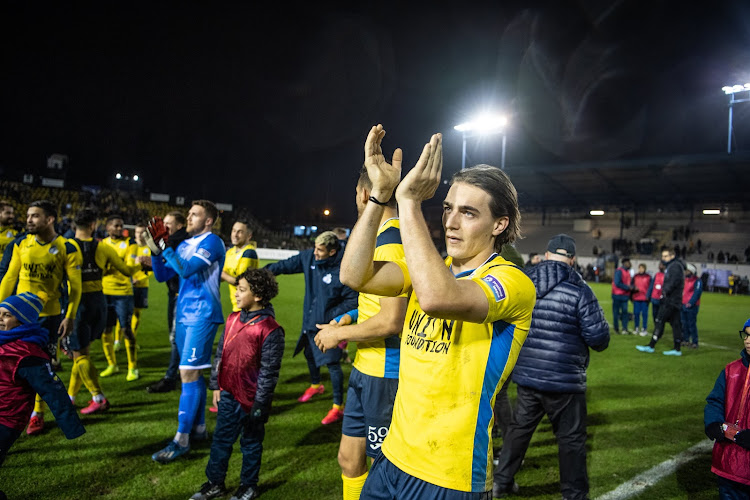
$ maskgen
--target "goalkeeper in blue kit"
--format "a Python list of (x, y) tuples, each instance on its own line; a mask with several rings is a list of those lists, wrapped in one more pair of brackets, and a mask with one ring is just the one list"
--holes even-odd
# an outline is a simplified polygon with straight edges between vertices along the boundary
[(168, 231), (161, 218), (154, 218), (147, 227), (146, 242), (152, 253), (153, 274), (160, 283), (179, 275), (180, 281), (175, 320), (176, 345), (181, 355), (179, 367), (182, 389), (179, 403), (178, 429), (174, 438), (166, 447), (152, 455), (153, 460), (162, 463), (168, 463), (190, 451), (190, 438), (206, 439), (207, 435), (205, 420), (206, 386), (202, 373), (203, 369), (211, 367), (211, 352), (218, 325), (224, 323), (219, 290), (221, 273), (225, 258), (225, 247), (221, 238), (210, 232), (219, 215), (216, 206), (208, 200), (198, 200), (193, 202), (187, 217), (187, 231), (190, 236), (174, 250), (168, 246)]

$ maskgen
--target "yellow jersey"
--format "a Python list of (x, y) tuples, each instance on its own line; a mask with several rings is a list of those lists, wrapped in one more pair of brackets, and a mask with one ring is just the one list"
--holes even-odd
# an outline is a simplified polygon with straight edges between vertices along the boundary
[[(242, 247), (234, 246), (228, 250), (227, 249), (223, 270), (232, 277), (236, 278), (248, 269), (258, 269), (259, 263), (257, 254), (252, 243), (249, 243)], [(235, 295), (236, 287), (229, 283), (229, 293), (232, 305), (233, 313), (240, 310), (237, 305)]]
[[(148, 288), (149, 284), (149, 278), (153, 271), (145, 270), (141, 268), (134, 273), (132, 279), (134, 287), (139, 288)], [(142, 256), (147, 257), (151, 257), (151, 250), (146, 246), (137, 245), (136, 252), (136, 256), (138, 257)]]
[[(102, 278), (103, 292), (106, 295), (121, 296), (133, 295), (132, 278), (111, 267), (106, 269)], [(117, 238), (107, 237), (100, 242), (113, 248), (118, 257), (125, 262), (127, 266), (135, 271), (136, 266), (135, 261), (137, 250), (137, 245), (125, 238)]]
[(42, 317), (61, 315), (62, 310), (61, 303), (61, 289), (67, 279), (68, 293), (68, 303), (65, 316), (74, 320), (80, 302), (81, 294), (81, 274), (82, 256), (75, 245), (58, 234), (50, 243), (41, 244), (33, 233), (14, 243), (12, 258), (7, 271), (0, 284), (0, 300), (4, 300), (13, 293), (17, 283), (17, 294), (28, 292), (38, 294), (41, 290), (49, 296), (40, 315)]
[(132, 274), (132, 271), (116, 253), (112, 247), (103, 244), (99, 241), (94, 241), (93, 238), (83, 239), (72, 238), (67, 241), (76, 246), (82, 257), (82, 266), (81, 270), (82, 282), (82, 293), (102, 292), (103, 288), (102, 282), (103, 272), (113, 268), (124, 274)]
[[(480, 323), (432, 318), (421, 309), (416, 295), (412, 292), (402, 333), (399, 386), (395, 401), (391, 426), (382, 448), (384, 454), (397, 467), (408, 474), (438, 486), (466, 492), (484, 492), (492, 489), (492, 464), (493, 452), (491, 436), (495, 395), (512, 371), (529, 329), (536, 296), (534, 284), (519, 268), (494, 253), (487, 261), (476, 269), (459, 274), (455, 278), (471, 280), (478, 284), (484, 292), (489, 306), (487, 317)], [(408, 273), (406, 266), (401, 266), (406, 277)], [(452, 264), (449, 256), (445, 264)]]
[[(383, 378), (398, 378), (400, 350), (400, 335), (393, 335), (389, 337), (368, 341), (357, 342), (357, 351), (353, 366), (366, 375)], [(384, 222), (378, 230), (374, 255), (374, 261), (384, 261), (401, 262), (405, 267), (405, 257), (399, 229), (399, 220), (394, 217)], [(358, 299), (358, 324), (379, 313), (381, 296), (370, 294), (360, 293)], [(407, 297), (406, 292), (398, 297)]]
[(6, 248), (16, 237), (17, 231), (11, 227), (0, 227), (0, 257), (1, 257)]

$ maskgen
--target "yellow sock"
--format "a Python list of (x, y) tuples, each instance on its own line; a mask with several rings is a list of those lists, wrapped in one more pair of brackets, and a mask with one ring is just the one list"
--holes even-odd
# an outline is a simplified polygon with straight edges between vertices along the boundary
[(39, 414), (45, 413), (44, 412), (45, 405), (41, 397), (37, 394), (35, 400), (34, 410), (33, 411)]
[(311, 384), (311, 386), (309, 387), (316, 389), (322, 385), (323, 384)]
[(343, 500), (359, 500), (362, 489), (369, 473), (365, 471), (365, 474), (356, 478), (351, 478), (347, 477), (342, 474), (343, 488)]
[(136, 336), (140, 323), (142, 309), (140, 308), (135, 308), (133, 314), (131, 322), (131, 328), (134, 336)]
[(116, 360), (113, 343), (114, 335), (111, 331), (110, 333), (104, 332), (101, 337), (102, 345), (105, 357), (107, 359), (108, 365), (116, 365)]
[(118, 342), (122, 342), (121, 330), (119, 322), (119, 320), (115, 326), (114, 335), (114, 340)]
[(137, 368), (137, 355), (136, 346), (135, 342), (131, 342), (127, 337), (124, 341), (128, 360), (128, 369), (133, 370)]
[(71, 370), (71, 375), (69, 383), (68, 392), (69, 397), (75, 397), (80, 390), (82, 382), (79, 373), (78, 359), (81, 359), (77, 357)]
[(343, 407), (343, 405), (341, 405), (333, 404), (333, 408), (339, 410), (341, 410)]
[(96, 396), (102, 392), (99, 383), (98, 374), (92, 363), (87, 355), (76, 358), (76, 365), (78, 368), (79, 375), (87, 389), (88, 389), (92, 396)]

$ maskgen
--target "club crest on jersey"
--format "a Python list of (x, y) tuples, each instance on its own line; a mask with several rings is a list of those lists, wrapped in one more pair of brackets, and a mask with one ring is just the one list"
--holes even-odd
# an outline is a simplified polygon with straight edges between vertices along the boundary
[(53, 246), (54, 247), (50, 247), (49, 252), (50, 254), (55, 255), (59, 252), (58, 248)]
[(8, 231), (6, 234), (6, 237), (12, 238), (14, 235), (12, 231)]
[(330, 284), (332, 281), (332, 277), (331, 273), (327, 273), (322, 279), (323, 282), (327, 284)]
[(495, 298), (496, 302), (498, 302), (506, 298), (506, 293), (501, 283), (493, 275), (488, 275), (481, 279), (489, 285), (492, 291)]
[(200, 256), (206, 258), (204, 259), (209, 259), (211, 255), (211, 254), (207, 249), (203, 248), (199, 248), (198, 250), (197, 248), (196, 254)]
[(123, 243), (122, 241), (119, 246), (122, 250), (123, 249), (127, 248), (127, 243), (123, 241)]

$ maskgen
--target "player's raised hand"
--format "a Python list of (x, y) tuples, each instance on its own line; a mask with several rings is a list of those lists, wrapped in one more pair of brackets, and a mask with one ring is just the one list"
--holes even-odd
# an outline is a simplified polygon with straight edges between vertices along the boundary
[(154, 255), (159, 255), (162, 251), (166, 249), (169, 234), (167, 229), (163, 222), (162, 218), (158, 217), (154, 217), (147, 225), (144, 237), (146, 244)]
[(365, 144), (364, 151), (364, 164), (373, 187), (371, 191), (371, 195), (378, 200), (382, 202), (388, 202), (400, 180), (401, 176), (402, 150), (397, 148), (394, 152), (391, 165), (386, 160), (382, 151), (382, 142), (385, 132), (382, 125), (378, 124), (377, 126), (373, 126), (368, 134)]
[(396, 193), (397, 199), (400, 201), (412, 200), (420, 202), (433, 197), (441, 181), (443, 159), (442, 152), (442, 135), (438, 133), (432, 136), (430, 142), (425, 145), (419, 159), (416, 164), (404, 178), (398, 186)]

